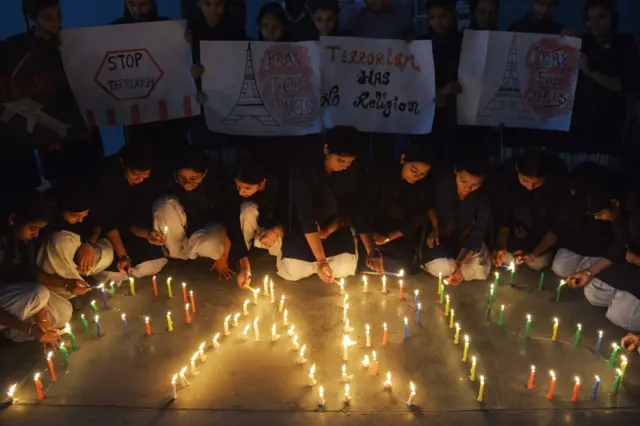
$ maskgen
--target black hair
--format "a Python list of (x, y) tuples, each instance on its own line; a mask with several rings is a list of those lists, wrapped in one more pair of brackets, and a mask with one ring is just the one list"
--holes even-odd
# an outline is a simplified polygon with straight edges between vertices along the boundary
[(579, 194), (590, 183), (593, 178), (597, 178), (600, 172), (602, 172), (602, 166), (593, 162), (583, 162), (576, 166), (571, 172), (568, 177), (569, 188)]
[(22, 0), (22, 11), (25, 22), (26, 27), (28, 32), (31, 32), (30, 18), (33, 19), (43, 10), (47, 8), (52, 7), (59, 6), (60, 0)]
[(53, 209), (51, 204), (40, 192), (34, 192), (32, 193), (22, 195), (18, 200), (14, 201), (12, 208), (10, 208), (10, 214), (15, 215), (14, 225), (20, 226), (20, 225), (31, 222), (51, 222), (53, 215)]
[(58, 210), (77, 213), (89, 210), (93, 207), (95, 199), (94, 200), (95, 195), (92, 191), (90, 186), (87, 180), (79, 179), (76, 181), (71, 181), (63, 182), (56, 191), (55, 200)]
[(362, 154), (362, 143), (360, 139), (360, 134), (356, 128), (349, 126), (337, 126), (328, 130), (327, 134), (325, 136), (325, 142), (327, 145), (329, 153), (333, 154), (358, 157)]
[(621, 209), (623, 204), (622, 194), (619, 188), (615, 184), (614, 179), (604, 176), (589, 182), (584, 188), (581, 198), (584, 206), (584, 210), (587, 214), (594, 215), (606, 209), (610, 209), (612, 207), (611, 200), (618, 200), (620, 203)]
[[(158, 17), (158, 13), (156, 0), (150, 0), (150, 4), (149, 15), (151, 19), (154, 19)], [(126, 2), (128, 1), (124, 0), (124, 7), (123, 16), (129, 18), (133, 18), (127, 6)]]
[(266, 15), (272, 15), (281, 22), (285, 30), (287, 26), (288, 21), (284, 10), (280, 4), (275, 2), (270, 2), (264, 4), (261, 8), (257, 17), (256, 21), (256, 25), (258, 28), (258, 36), (259, 40), (262, 40), (262, 36), (260, 30), (260, 26), (263, 19)]
[(452, 14), (456, 15), (457, 9), (457, 4), (455, 0), (426, 0), (426, 10), (428, 11), (433, 8), (439, 7), (450, 10)]
[(196, 148), (188, 147), (180, 153), (175, 164), (175, 170), (184, 169), (191, 169), (198, 173), (204, 173), (209, 169), (210, 165), (209, 159), (203, 150)]
[(616, 4), (615, 0), (586, 0), (583, 11), (583, 19), (585, 23), (588, 19), (588, 15), (589, 9), (596, 7), (600, 7), (604, 9), (610, 13), (612, 19), (610, 32), (613, 34), (619, 32), (619, 26), (620, 16)]
[(435, 157), (433, 145), (421, 138), (422, 135), (414, 135), (418, 137), (410, 137), (410, 144), (403, 152), (405, 161), (410, 162), (419, 162), (431, 165), (435, 164)]
[(475, 12), (480, 2), (485, 1), (492, 1), (496, 6), (498, 14), (500, 10), (500, 1), (498, 0), (471, 0), (469, 5), (470, 9), (470, 28), (473, 29), (479, 29), (478, 24), (475, 18)]
[(153, 156), (150, 149), (146, 144), (138, 143), (133, 143), (131, 144), (127, 144), (119, 151), (119, 156), (123, 166), (133, 170), (144, 171), (151, 170), (153, 167)]
[(312, 0), (309, 5), (309, 10), (313, 13), (318, 10), (329, 10), (338, 16), (340, 10), (339, 5), (337, 0)]
[(251, 153), (241, 164), (236, 173), (236, 178), (243, 183), (255, 185), (263, 182), (267, 177), (267, 168), (265, 158)]
[(552, 159), (550, 155), (540, 150), (531, 150), (524, 153), (518, 160), (516, 164), (517, 171), (528, 177), (541, 178), (546, 179), (551, 172), (552, 164)]
[(477, 150), (465, 150), (465, 151), (457, 155), (454, 164), (454, 169), (457, 171), (465, 171), (474, 176), (486, 178), (490, 171), (490, 161), (487, 155), (479, 151), (475, 152)]

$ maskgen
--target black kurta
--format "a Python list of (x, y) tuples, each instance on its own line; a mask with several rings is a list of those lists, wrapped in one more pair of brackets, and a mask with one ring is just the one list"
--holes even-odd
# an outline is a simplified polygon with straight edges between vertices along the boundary
[(38, 269), (36, 263), (37, 241), (22, 241), (18, 240), (10, 229), (5, 228), (0, 231), (0, 286), (10, 283), (27, 282), (37, 282)]
[(258, 205), (259, 214), (258, 221), (259, 228), (269, 229), (275, 226), (282, 226), (284, 230), (287, 223), (287, 205), (286, 188), (281, 187), (278, 176), (274, 173), (268, 173), (264, 190), (256, 193), (252, 196), (248, 198), (239, 198), (240, 203), (245, 202), (252, 202)]

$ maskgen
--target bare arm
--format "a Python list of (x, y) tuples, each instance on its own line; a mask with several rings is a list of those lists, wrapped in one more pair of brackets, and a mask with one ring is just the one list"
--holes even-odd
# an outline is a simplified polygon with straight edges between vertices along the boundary
[(372, 236), (370, 233), (363, 233), (359, 235), (362, 242), (365, 247), (367, 254), (368, 254), (373, 250), (375, 245), (374, 244)]
[(326, 257), (323, 245), (319, 233), (315, 232), (313, 233), (305, 234), (305, 237), (309, 246), (311, 249), (316, 260), (316, 261), (321, 262), (326, 260)]
[(58, 276), (52, 275), (47, 274), (42, 271), (38, 271), (38, 281), (43, 285), (50, 288), (53, 287), (60, 287), (65, 288), (68, 282), (67, 280)]
[(115, 254), (120, 257), (128, 256), (127, 252), (125, 248), (118, 230), (114, 229), (106, 233), (105, 236), (110, 243), (113, 247)]
[(90, 236), (88, 240), (92, 243), (95, 244), (98, 240), (102, 232), (102, 228), (100, 226), (96, 226)]
[(533, 251), (532, 253), (536, 258), (544, 254), (555, 245), (559, 238), (552, 232), (547, 232), (544, 237), (538, 245)]
[(461, 265), (465, 264), (470, 260), (473, 255), (473, 251), (467, 248), (462, 248), (459, 253), (455, 260), (455, 264)]
[(508, 227), (500, 227), (498, 231), (496, 241), (498, 250), (502, 250), (506, 249), (507, 245), (508, 238), (510, 233), (510, 228)]
[(0, 324), (9, 328), (17, 330), (21, 332), (28, 333), (30, 328), (30, 323), (23, 322), (2, 308), (0, 308)]
[(437, 215), (435, 208), (429, 208), (427, 214), (428, 214), (428, 218), (434, 230), (438, 230), (439, 226)]
[(591, 275), (595, 277), (605, 269), (614, 263), (609, 260), (604, 258), (602, 258), (596, 262), (586, 270), (591, 273)]

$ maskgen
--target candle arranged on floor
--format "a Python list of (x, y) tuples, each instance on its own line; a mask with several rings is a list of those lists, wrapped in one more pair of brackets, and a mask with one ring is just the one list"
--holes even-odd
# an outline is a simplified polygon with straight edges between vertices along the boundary
[(557, 288), (556, 295), (556, 302), (557, 304), (560, 300), (561, 293), (562, 287), (566, 285), (566, 282), (563, 280), (561, 280), (560, 283)]
[(621, 347), (616, 343), (612, 343), (612, 352), (610, 357), (608, 361), (609, 366), (613, 367), (614, 366), (617, 359), (617, 354)]
[(157, 287), (157, 280), (155, 274), (152, 278), (152, 280), (154, 296), (159, 296), (158, 290)]
[(455, 326), (456, 332), (455, 330), (454, 339), (454, 344), (457, 345), (459, 344), (460, 325), (459, 323), (456, 323)]
[(366, 369), (368, 369), (370, 365), (370, 361), (369, 356), (365, 354), (362, 361), (362, 366)]
[(578, 325), (577, 323), (577, 328), (576, 332), (574, 336), (574, 347), (578, 347), (580, 342), (582, 328), (580, 322)]
[(547, 397), (548, 400), (552, 400), (555, 387), (556, 383), (556, 376), (553, 370), (550, 370), (551, 381), (550, 384), (548, 392), (546, 397)]
[(189, 312), (190, 304), (188, 303), (186, 304), (185, 305), (185, 319), (187, 324), (191, 324), (192, 322), (191, 317)]
[(170, 277), (168, 277), (166, 282), (167, 284), (168, 294), (168, 298), (172, 298), (173, 297), (171, 283), (172, 278)]
[(255, 289), (253, 292), (253, 304), (256, 305), (258, 304), (258, 301), (259, 289)]
[(174, 325), (171, 317), (171, 313), (169, 310), (166, 315), (168, 330), (170, 332), (174, 331)]
[(501, 305), (500, 311), (499, 314), (499, 320), (498, 324), (501, 328), (503, 325), (504, 319), (505, 305)]
[(99, 317), (97, 314), (94, 319), (95, 319), (96, 331), (96, 336), (98, 337), (102, 337), (101, 329), (101, 325), (99, 321)]
[(183, 299), (184, 303), (188, 303), (189, 301), (187, 297), (187, 292), (186, 288), (187, 284), (184, 282), (182, 282), (182, 289)]
[(343, 295), (345, 294), (345, 283), (344, 278), (341, 278), (339, 282), (340, 294)]
[(132, 277), (129, 278), (130, 294), (133, 296), (135, 296), (135, 279)]
[(235, 315), (234, 313), (233, 319), (232, 326), (235, 327), (239, 326), (239, 318), (241, 315), (240, 313), (236, 313)]
[(579, 391), (580, 387), (580, 381), (579, 377), (576, 376), (575, 378), (575, 382), (574, 386), (573, 393), (571, 400), (571, 402), (577, 402), (578, 398)]
[(65, 368), (68, 367), (69, 363), (69, 358), (68, 351), (65, 346), (65, 344), (66, 343), (62, 342), (60, 344), (59, 350), (62, 357)]
[(245, 300), (243, 303), (243, 312), (242, 310), (243, 316), (248, 316), (248, 308), (249, 300)]
[(616, 377), (614, 381), (613, 388), (614, 386), (613, 392), (614, 394), (618, 394), (619, 392), (620, 385), (622, 381), (623, 374), (621, 369), (616, 369)]
[(472, 364), (470, 370), (469, 380), (472, 382), (474, 382), (476, 378), (476, 374), (477, 360), (476, 356), (472, 356)]
[(95, 315), (97, 315), (99, 312), (96, 303), (95, 299), (90, 302), (90, 307), (94, 314)]
[(485, 385), (485, 380), (484, 376), (481, 375), (480, 378), (480, 385), (477, 400), (479, 402), (483, 402), (483, 397)]
[(493, 306), (493, 302), (495, 289), (495, 285), (491, 283), (490, 288), (488, 302), (487, 307), (489, 311), (491, 311)]
[(455, 320), (455, 310), (453, 309), (450, 310), (449, 323), (449, 328), (452, 329), (454, 328), (455, 323), (454, 318)]
[(254, 332), (254, 338), (255, 342), (260, 342), (259, 329), (258, 323), (259, 317), (256, 317), (254, 320), (253, 324)]
[(191, 308), (193, 313), (196, 313), (196, 309), (194, 297), (194, 293), (192, 290), (189, 292), (190, 296), (190, 302)]
[(172, 377), (171, 381), (172, 391), (172, 399), (175, 400), (177, 399), (177, 382), (178, 374), (176, 374)]
[(449, 316), (450, 302), (450, 297), (447, 293), (447, 295), (445, 295), (446, 302), (445, 303), (445, 307), (444, 316), (447, 317)]
[(324, 394), (324, 389), (322, 385), (320, 385), (318, 389), (319, 400), (318, 404), (320, 407), (324, 407), (325, 403)]
[(371, 339), (370, 330), (370, 326), (371, 325), (367, 324), (366, 323), (365, 327), (366, 347), (371, 347)]
[(107, 310), (108, 308), (108, 303), (107, 292), (104, 284), (100, 284), (100, 287), (99, 285), (102, 294), (103, 304), (103, 310)]
[(407, 403), (408, 406), (412, 406), (413, 404), (413, 400), (416, 394), (416, 390), (415, 386), (413, 382), (410, 382), (410, 394)]
[(348, 334), (344, 334), (343, 337), (343, 359), (344, 361), (348, 361), (348, 349), (350, 345), (351, 342), (349, 337)]
[(408, 318), (406, 317), (404, 317), (404, 338), (405, 340), (408, 339), (409, 335)]
[(596, 400), (600, 384), (600, 377), (596, 375), (595, 377), (595, 381), (594, 386), (592, 390), (592, 400)]
[(368, 291), (368, 279), (365, 274), (364, 276), (363, 274), (362, 278), (363, 282), (363, 292), (367, 293)]
[(499, 283), (499, 273), (497, 272), (494, 273), (495, 278), (494, 279), (494, 283), (495, 293), (497, 294)]
[(382, 293), (387, 293), (387, 282), (386, 275), (383, 275), (382, 278)]
[(404, 293), (403, 295), (404, 289), (404, 284), (402, 279), (400, 279), (399, 282), (399, 291), (398, 300), (403, 300), (404, 298)]
[(263, 296), (268, 297), (269, 295), (269, 278), (266, 274), (263, 280)]
[(152, 332), (150, 324), (150, 319), (149, 317), (145, 317), (145, 324), (146, 334), (147, 336), (151, 336), (152, 334)]
[(419, 290), (417, 289), (415, 290), (414, 291), (414, 305), (417, 306), (419, 302)]
[(81, 314), (81, 322), (83, 327), (83, 331), (85, 334), (89, 332), (89, 328), (88, 323), (84, 314)]
[(392, 389), (391, 374), (389, 370), (386, 374), (386, 379), (383, 384), (384, 385), (384, 389), (389, 390), (391, 390)]
[(242, 340), (245, 341), (248, 339), (248, 332), (250, 328), (250, 324), (247, 324), (244, 328), (242, 332)]
[(217, 349), (220, 345), (218, 341), (219, 337), (220, 337), (220, 333), (219, 332), (215, 334), (212, 339), (212, 345), (213, 349)]
[(276, 342), (281, 336), (278, 334), (277, 333), (277, 327), (275, 323), (272, 324), (271, 334), (272, 338), (271, 337), (272, 342)]
[(377, 376), (378, 374), (378, 369), (376, 352), (374, 351), (372, 352), (371, 371), (371, 375), (373, 376)]
[(34, 383), (36, 388), (38, 399), (38, 400), (42, 400), (45, 398), (43, 392), (43, 386), (39, 379), (40, 377), (40, 373), (36, 373), (34, 376)]
[(315, 377), (315, 372), (316, 366), (314, 363), (309, 370), (308, 380), (308, 384), (310, 387), (314, 387), (317, 383)]
[(559, 320), (557, 317), (553, 319), (554, 322), (552, 335), (551, 338), (552, 341), (557, 341), (559, 325)]
[(385, 346), (387, 345), (388, 341), (388, 333), (387, 324), (385, 323), (383, 323), (383, 334), (382, 345)]
[(284, 308), (285, 296), (286, 295), (282, 295), (280, 300), (279, 307), (279, 313), (282, 313)]
[(535, 376), (536, 369), (534, 365), (532, 365), (530, 370), (529, 381), (528, 379), (527, 389), (531, 390), (534, 388), (534, 384)]
[(416, 324), (420, 324), (420, 320), (422, 308), (421, 307), (421, 303), (419, 303), (417, 304), (416, 315)]
[[(444, 290), (444, 286), (443, 286), (441, 291), (440, 294), (439, 304), (442, 305), (444, 304), (444, 298), (445, 294)], [(444, 281), (445, 285), (447, 282), (445, 279)]]
[(306, 348), (306, 344), (301, 347), (297, 361), (297, 363), (302, 364), (306, 362), (305, 354)]
[(439, 295), (441, 294), (443, 290), (442, 279), (442, 274), (440, 271), (438, 274), (438, 281), (437, 294)]
[(524, 336), (527, 340), (530, 336), (532, 320), (531, 314), (530, 316), (528, 313), (526, 317), (527, 319), (525, 327), (525, 332)]
[(511, 271), (510, 276), (509, 285), (513, 287), (514, 281), (516, 270), (516, 266), (514, 261), (512, 261), (508, 269)]
[[(79, 346), (78, 346), (74, 335), (71, 330), (70, 324), (68, 322), (65, 327), (65, 330), (68, 335), (71, 342), (71, 348), (74, 352), (75, 351), (79, 349)], [(83, 321), (86, 322), (86, 320)]]
[(123, 329), (123, 334), (127, 335), (128, 333), (128, 327), (126, 318), (126, 314), (124, 313), (123, 312), (121, 316)]
[(231, 315), (227, 315), (229, 316), (225, 317), (224, 322), (223, 329), (224, 327), (224, 336), (228, 336), (230, 334), (229, 327), (229, 320), (231, 319)]
[(350, 400), (350, 386), (347, 382), (345, 385), (344, 398), (344, 402), (345, 404), (349, 404)]
[(462, 358), (462, 362), (467, 362), (467, 359), (469, 347), (469, 340), (470, 340), (468, 335), (465, 335), (464, 338), (465, 342), (463, 352)]
[(52, 358), (53, 356), (53, 352), (49, 351), (47, 355), (47, 361), (50, 371), (51, 377), (53, 382), (57, 382), (57, 377), (54, 366)]

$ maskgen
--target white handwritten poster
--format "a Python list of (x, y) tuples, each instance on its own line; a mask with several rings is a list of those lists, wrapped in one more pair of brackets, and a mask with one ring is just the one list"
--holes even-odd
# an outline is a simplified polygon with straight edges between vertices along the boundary
[(387, 40), (335, 37), (321, 37), (322, 89), (321, 104), (323, 108), (323, 118), (326, 126), (351, 125), (362, 131), (388, 133), (422, 134), (431, 132), (435, 109), (435, 81), (431, 41), (417, 41), (410, 43), (400, 40)]
[(166, 21), (131, 25), (118, 25), (66, 30), (62, 31), (61, 53), (68, 79), (80, 109), (88, 125), (130, 125), (186, 117), (199, 114), (199, 107), (195, 100), (196, 87), (189, 71), (191, 62), (191, 47), (184, 38), (186, 21)]
[(458, 124), (492, 126), (503, 124), (509, 127), (569, 131), (579, 67), (581, 40), (573, 37), (523, 33), (476, 31), (466, 30), (464, 37), (458, 79), (463, 91), (458, 97), (457, 108)]
[(203, 89), (207, 97), (205, 109), (206, 122), (209, 129), (215, 132), (258, 136), (299, 135), (321, 132), (319, 97), (320, 93), (320, 70), (317, 42), (284, 43), (264, 42), (225, 42), (203, 41), (201, 45), (201, 61), (206, 70), (202, 78)]

